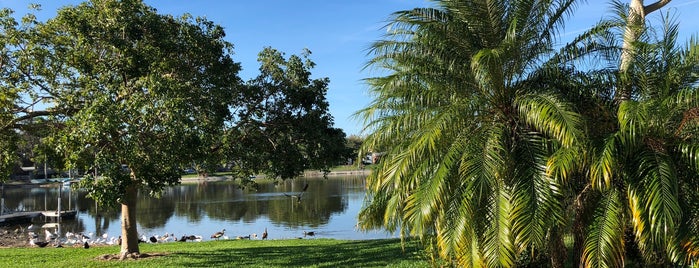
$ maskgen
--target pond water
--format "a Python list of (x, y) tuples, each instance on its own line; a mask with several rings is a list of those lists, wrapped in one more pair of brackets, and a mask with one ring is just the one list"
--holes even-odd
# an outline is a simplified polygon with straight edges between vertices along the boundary
[[(315, 232), (314, 238), (326, 238), (358, 240), (397, 237), (384, 231), (361, 232), (356, 229), (357, 216), (364, 199), (364, 176), (343, 176), (324, 178), (301, 178), (274, 183), (270, 180), (258, 180), (258, 188), (242, 188), (231, 182), (212, 182), (185, 184), (168, 187), (161, 198), (153, 198), (140, 193), (137, 208), (137, 223), (139, 234), (147, 236), (173, 234), (177, 237), (184, 235), (201, 235), (206, 241), (215, 232), (225, 229), (228, 237), (233, 239), (238, 236), (261, 235), (266, 227), (270, 239), (284, 239), (304, 237), (304, 232)], [(116, 237), (121, 235), (120, 210), (100, 207), (81, 190), (55, 187), (6, 187), (4, 191), (6, 208), (15, 211), (56, 210), (60, 193), (62, 209), (78, 210), (77, 218), (61, 220), (60, 225), (63, 233), (68, 232)], [(32, 222), (36, 225), (53, 222), (51, 218), (38, 217)], [(303, 192), (300, 202), (293, 196)], [(302, 192), (307, 184), (307, 190)]]

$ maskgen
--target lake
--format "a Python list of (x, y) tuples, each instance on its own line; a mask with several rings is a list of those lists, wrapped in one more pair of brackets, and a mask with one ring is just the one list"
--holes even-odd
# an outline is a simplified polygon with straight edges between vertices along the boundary
[[(259, 178), (257, 190), (251, 187), (243, 188), (232, 182), (207, 182), (183, 184), (166, 188), (161, 198), (153, 198), (140, 193), (137, 208), (137, 223), (139, 234), (147, 236), (173, 234), (177, 237), (184, 235), (201, 235), (206, 241), (215, 232), (225, 229), (228, 237), (234, 240), (237, 236), (260, 235), (267, 227), (270, 239), (303, 238), (305, 231), (314, 232), (315, 236), (305, 238), (325, 238), (359, 240), (398, 237), (383, 231), (363, 232), (356, 230), (357, 216), (364, 201), (364, 176), (338, 176), (326, 178), (301, 178), (276, 182)], [(95, 236), (105, 234), (112, 238), (121, 235), (120, 210), (98, 206), (92, 199), (86, 198), (86, 191), (64, 187), (60, 192), (59, 187), (4, 187), (5, 205), (7, 209), (15, 211), (56, 210), (60, 193), (62, 209), (70, 208), (78, 211), (76, 219), (65, 219), (60, 222), (62, 232), (85, 233)], [(32, 222), (39, 226), (53, 219), (38, 217)], [(300, 202), (295, 196), (302, 193)]]

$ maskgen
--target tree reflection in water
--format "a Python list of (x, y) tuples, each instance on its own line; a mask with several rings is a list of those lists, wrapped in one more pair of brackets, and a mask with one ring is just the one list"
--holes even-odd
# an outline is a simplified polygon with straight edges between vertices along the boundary
[[(268, 180), (259, 180), (257, 191), (249, 187), (243, 189), (233, 182), (210, 182), (199, 184), (184, 184), (167, 188), (161, 198), (151, 198), (144, 194), (139, 195), (137, 216), (140, 234), (148, 235), (170, 233), (178, 236), (195, 234), (206, 236), (225, 228), (229, 237), (244, 236), (255, 233), (260, 234), (267, 228), (271, 239), (302, 237), (304, 231), (315, 231), (317, 238), (362, 239), (384, 238), (393, 236), (382, 231), (363, 233), (355, 230), (356, 217), (364, 199), (364, 177), (299, 178), (275, 184)], [(61, 225), (64, 231), (100, 234), (106, 233), (110, 236), (120, 236), (120, 215), (119, 210), (96, 206), (93, 200), (86, 197), (83, 191), (72, 189), (70, 193), (71, 208), (80, 211), (76, 220), (64, 220)], [(55, 209), (57, 205), (58, 188), (6, 188), (6, 206), (12, 210), (34, 210)], [(285, 195), (301, 192), (306, 183), (309, 185), (300, 202)], [(68, 194), (63, 191), (62, 208), (68, 207)], [(34, 223), (44, 223), (47, 219), (37, 218)]]

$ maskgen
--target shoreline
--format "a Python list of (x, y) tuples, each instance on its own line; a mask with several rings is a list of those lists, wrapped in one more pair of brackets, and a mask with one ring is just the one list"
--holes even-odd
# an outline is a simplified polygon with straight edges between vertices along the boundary
[[(181, 183), (216, 182), (231, 180), (232, 176), (218, 176), (217, 175), (204, 177), (199, 176), (193, 177), (181, 177), (180, 182)], [(5, 181), (2, 185), (6, 187), (57, 187), (61, 182), (38, 183), (32, 183), (28, 181)], [(352, 170), (332, 171), (327, 174), (328, 177), (337, 176), (365, 176), (371, 174), (371, 169), (358, 169), (356, 170)], [(315, 177), (323, 177), (323, 172), (319, 171), (305, 171), (300, 177), (314, 178)], [(266, 178), (266, 175), (258, 175), (254, 178)]]
[[(180, 181), (182, 183), (188, 183), (211, 182), (216, 182), (225, 181), (233, 178), (230, 176), (210, 176), (204, 177), (199, 176), (195, 177), (182, 177)], [(371, 173), (371, 169), (364, 169), (360, 170), (333, 171), (332, 171), (327, 174), (328, 177), (337, 176), (365, 176)], [(307, 171), (298, 177), (319, 178), (323, 177), (323, 172), (319, 171)], [(263, 179), (267, 177), (264, 175), (257, 175), (254, 179)]]

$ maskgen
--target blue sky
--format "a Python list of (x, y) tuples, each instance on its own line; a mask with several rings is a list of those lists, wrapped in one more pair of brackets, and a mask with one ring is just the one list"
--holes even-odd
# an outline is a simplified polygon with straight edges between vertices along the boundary
[[(284, 52), (288, 55), (301, 53), (302, 49), (307, 48), (313, 52), (310, 58), (318, 64), (312, 72), (315, 78), (329, 77), (331, 81), (327, 97), (330, 103), (330, 111), (335, 119), (335, 126), (343, 129), (347, 135), (361, 134), (362, 124), (351, 115), (371, 102), (362, 79), (372, 76), (371, 70), (361, 70), (368, 59), (366, 54), (371, 42), (378, 40), (385, 32), (384, 26), (392, 12), (431, 4), (426, 0), (353, 0), (349, 1), (329, 0), (260, 0), (252, 1), (230, 0), (144, 0), (147, 4), (156, 8), (160, 13), (178, 15), (185, 13), (205, 17), (224, 27), (227, 34), (227, 40), (234, 44), (234, 59), (242, 64), (243, 70), (240, 74), (245, 81), (257, 74), (257, 54), (264, 46), (270, 46)], [(569, 20), (563, 38), (570, 37), (588, 28), (608, 13), (609, 2), (605, 0), (589, 0), (580, 4), (573, 17)], [(677, 12), (683, 42), (691, 35), (699, 33), (699, 0), (673, 0), (663, 11), (671, 10)], [(0, 0), (0, 6), (15, 10), (17, 14), (24, 14), (29, 3), (40, 3), (43, 10), (38, 14), (40, 19), (53, 17), (59, 7), (76, 4), (83, 1), (69, 0)], [(651, 14), (651, 20), (658, 17), (656, 13)]]

